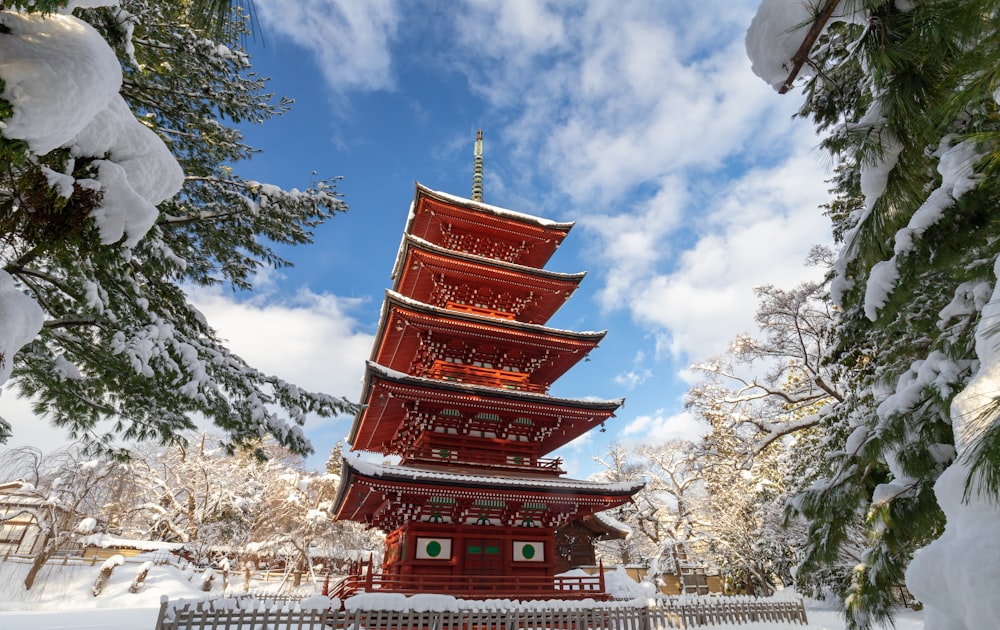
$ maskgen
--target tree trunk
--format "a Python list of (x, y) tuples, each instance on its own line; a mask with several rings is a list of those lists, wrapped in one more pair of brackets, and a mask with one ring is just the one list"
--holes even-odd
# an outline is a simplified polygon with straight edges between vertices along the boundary
[(24, 583), (26, 590), (31, 590), (38, 574), (48, 560), (54, 554), (55, 546), (52, 540), (52, 536), (47, 534), (42, 549), (35, 558), (25, 578)]

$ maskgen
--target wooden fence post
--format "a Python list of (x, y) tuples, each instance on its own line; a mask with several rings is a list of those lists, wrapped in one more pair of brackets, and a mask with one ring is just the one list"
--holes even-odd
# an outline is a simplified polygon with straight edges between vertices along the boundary
[(366, 586), (365, 590), (368, 592), (372, 592), (373, 580), (373, 556), (371, 553), (367, 564), (367, 573), (365, 582)]
[(159, 609), (155, 627), (155, 630), (162, 630), (165, 613), (168, 604), (168, 600), (167, 596), (163, 595), (160, 599), (160, 607)]

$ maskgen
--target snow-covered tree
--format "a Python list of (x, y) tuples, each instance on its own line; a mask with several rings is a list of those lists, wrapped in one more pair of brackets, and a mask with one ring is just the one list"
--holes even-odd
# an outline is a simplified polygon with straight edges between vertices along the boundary
[[(0, 103), (0, 269), (0, 378), (9, 373), (17, 391), (34, 399), (36, 410), (97, 451), (113, 449), (113, 438), (168, 442), (193, 426), (192, 414), (204, 415), (226, 433), (232, 445), (256, 444), (267, 434), (296, 453), (311, 452), (300, 427), (308, 414), (332, 415), (353, 409), (345, 398), (307, 392), (255, 369), (226, 348), (204, 317), (186, 300), (183, 284), (225, 284), (247, 291), (258, 269), (289, 265), (276, 246), (310, 243), (313, 228), (345, 208), (332, 179), (319, 179), (300, 192), (240, 178), (233, 167), (256, 151), (244, 142), (236, 123), (261, 123), (284, 112), (290, 103), (265, 92), (266, 81), (252, 72), (247, 55), (238, 48), (246, 21), (236, 18), (229, 29), (205, 30), (189, 4), (162, 0), (125, 0), (68, 15), (0, 11), (0, 54), (19, 61), (0, 74), (8, 100)], [(0, 438), (10, 427), (0, 421)], [(32, 8), (53, 8), (50, 2)]]
[[(639, 534), (638, 527), (639, 520), (650, 507), (644, 500), (635, 498), (610, 511), (611, 516), (632, 529), (632, 534), (622, 539), (614, 539), (597, 542), (597, 551), (607, 563), (633, 564), (644, 559), (653, 551), (652, 545), (645, 536)], [(603, 468), (594, 476), (595, 480), (613, 483), (642, 481), (648, 477), (644, 465), (626, 445), (619, 441), (615, 441), (608, 446), (607, 450), (602, 456), (594, 457), (594, 461)]]
[(777, 582), (791, 584), (798, 549), (804, 544), (803, 528), (795, 522), (786, 524), (784, 517), (785, 503), (789, 495), (789, 487), (796, 483), (789, 471), (789, 454), (795, 452), (785, 445), (799, 440), (813, 429), (799, 429), (795, 436), (769, 442), (767, 446), (755, 451), (752, 458), (747, 458), (748, 444), (754, 442), (754, 433), (747, 424), (733, 428), (730, 406), (726, 411), (703, 409), (702, 415), (711, 428), (698, 446), (706, 495), (702, 503), (703, 537), (707, 540), (712, 558), (731, 587), (756, 595), (771, 595)]
[(660, 444), (641, 445), (631, 449), (618, 442), (611, 445), (604, 457), (595, 460), (606, 468), (596, 477), (603, 481), (644, 480), (645, 485), (630, 502), (610, 512), (614, 517), (631, 528), (633, 533), (625, 540), (602, 544), (602, 548), (617, 553), (623, 563), (641, 560), (648, 568), (648, 579), (655, 582), (663, 574), (677, 572), (679, 562), (699, 562), (698, 553), (704, 546), (702, 515), (703, 482), (701, 462), (694, 443), (678, 440), (671, 440)]
[(805, 283), (792, 290), (783, 290), (769, 285), (754, 289), (759, 301), (755, 318), (760, 330), (759, 336), (744, 334), (737, 337), (725, 354), (692, 367), (706, 376), (702, 382), (691, 387), (687, 394), (687, 406), (711, 414), (715, 422), (726, 422), (733, 434), (741, 436), (742, 455), (749, 460), (783, 437), (817, 426), (821, 421), (821, 411), (842, 399), (837, 373), (825, 361), (835, 325), (835, 314), (824, 287), (816, 283)]
[[(687, 407), (704, 418), (711, 429), (701, 443), (709, 496), (706, 502), (709, 538), (721, 568), (736, 585), (743, 585), (757, 592), (769, 592), (775, 579), (788, 583), (793, 572), (793, 559), (805, 556), (804, 532), (797, 516), (785, 521), (782, 515), (787, 501), (829, 471), (825, 443), (827, 416), (843, 401), (845, 388), (839, 368), (826, 360), (836, 330), (837, 314), (822, 283), (805, 283), (789, 291), (770, 286), (757, 287), (758, 307), (755, 317), (760, 333), (736, 337), (727, 353), (693, 366), (705, 377), (689, 389), (686, 397)], [(838, 593), (843, 583), (844, 565), (796, 572), (800, 586), (816, 596), (830, 590)], [(815, 248), (809, 262), (829, 265), (831, 253), (823, 248)], [(857, 565), (856, 555), (848, 566)]]
[(11, 518), (25, 513), (30, 514), (41, 531), (42, 543), (24, 580), (25, 588), (31, 590), (44, 565), (57, 551), (75, 540), (77, 534), (91, 534), (101, 519), (103, 508), (123, 488), (132, 482), (126, 465), (111, 460), (95, 459), (83, 455), (78, 445), (72, 445), (46, 455), (33, 447), (23, 447), (4, 452), (0, 472), (4, 477), (23, 479), (23, 492), (40, 500), (34, 505), (26, 504), (7, 514), (5, 518)]
[[(822, 143), (835, 159), (834, 200), (827, 206), (840, 247), (830, 291), (841, 312), (828, 359), (845, 386), (843, 399), (824, 419), (833, 471), (796, 500), (797, 510), (809, 521), (811, 548), (805, 566), (830, 566), (857, 540), (848, 532), (856, 516), (865, 519), (865, 541), (850, 588), (843, 594), (849, 626), (862, 629), (892, 618), (892, 589), (901, 582), (914, 553), (941, 536), (952, 546), (939, 556), (956, 562), (955, 576), (945, 572), (949, 562), (929, 562), (905, 579), (927, 605), (928, 627), (973, 628), (996, 625), (1000, 611), (987, 594), (999, 586), (995, 578), (970, 579), (976, 565), (996, 566), (998, 542), (983, 538), (983, 523), (995, 519), (1000, 487), (1000, 403), (990, 344), (996, 345), (996, 325), (983, 315), (995, 296), (1000, 238), (996, 209), (1000, 196), (1000, 123), (998, 99), (1000, 84), (1000, 4), (994, 0), (942, 1), (861, 0), (847, 3), (827, 2), (812, 12), (800, 2), (771, 0), (762, 4), (746, 39), (756, 72), (773, 85), (786, 89), (801, 68), (804, 103), (801, 111), (826, 135)], [(995, 557), (978, 556), (968, 563), (957, 561), (970, 535)], [(952, 581), (976, 585), (959, 591), (939, 588)], [(944, 505), (950, 510), (946, 535)]]
[(245, 449), (230, 456), (219, 437), (203, 434), (199, 437), (191, 436), (169, 447), (140, 446), (129, 464), (142, 495), (130, 505), (120, 508), (122, 525), (130, 537), (184, 543), (199, 556), (204, 556), (211, 547), (224, 546), (237, 550), (248, 541), (253, 522), (262, 508), (259, 496), (268, 482), (268, 477), (285, 473), (286, 467), (272, 458), (261, 460)]
[(682, 562), (697, 562), (695, 556), (698, 548), (703, 548), (704, 480), (702, 462), (695, 444), (681, 440), (670, 440), (660, 444), (642, 444), (636, 450), (647, 473), (646, 484), (641, 491), (646, 508), (638, 522), (639, 530), (653, 545), (653, 552), (648, 558), (650, 579), (655, 580), (664, 573), (673, 573), (679, 576)]
[(293, 586), (297, 586), (303, 575), (315, 573), (314, 557), (328, 558), (348, 550), (372, 549), (372, 545), (357, 546), (356, 527), (334, 521), (332, 513), (333, 503), (340, 480), (339, 475), (331, 473), (318, 474), (290, 469), (272, 479), (264, 489), (261, 499), (262, 506), (253, 525), (252, 536), (257, 548), (264, 553), (285, 558), (292, 570)]

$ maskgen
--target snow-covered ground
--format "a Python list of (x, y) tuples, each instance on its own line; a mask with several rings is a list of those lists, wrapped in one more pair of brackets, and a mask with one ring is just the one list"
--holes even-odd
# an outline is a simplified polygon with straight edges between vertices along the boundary
[[(222, 595), (221, 584), (217, 583), (210, 593), (201, 592), (201, 576), (169, 565), (154, 565), (139, 592), (131, 593), (129, 588), (145, 558), (128, 559), (123, 566), (117, 567), (98, 598), (92, 595), (91, 590), (101, 566), (84, 564), (50, 566), (43, 570), (38, 583), (30, 592), (25, 592), (21, 583), (27, 570), (28, 564), (11, 561), (0, 561), (0, 630), (67, 630), (71, 629), (132, 630), (153, 630), (161, 597), (193, 599)], [(767, 623), (713, 626), (717, 628), (739, 628), (745, 630), (760, 630), (783, 627), (811, 630), (842, 630), (845, 626), (831, 605), (807, 600), (808, 626)], [(897, 619), (896, 630), (922, 630), (924, 626), (922, 613), (902, 609)], [(259, 592), (273, 592), (280, 584), (273, 580), (252, 585), (252, 590)], [(793, 595), (785, 592), (778, 597)]]

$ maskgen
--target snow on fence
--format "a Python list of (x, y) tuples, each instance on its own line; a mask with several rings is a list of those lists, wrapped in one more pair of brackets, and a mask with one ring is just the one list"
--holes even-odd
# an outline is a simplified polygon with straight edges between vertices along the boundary
[(509, 630), (532, 629), (573, 630), (655, 630), (756, 622), (808, 624), (803, 601), (778, 600), (774, 601), (719, 597), (699, 599), (692, 598), (662, 599), (653, 607), (609, 603), (584, 606), (577, 604), (569, 608), (517, 608), (515, 602), (510, 609), (498, 610), (420, 611), (410, 610), (330, 610), (317, 605), (318, 598), (311, 598), (295, 604), (288, 602), (271, 605), (267, 602), (249, 598), (194, 602), (162, 600), (155, 630), (318, 630), (362, 628), (369, 630)]

